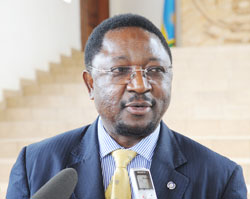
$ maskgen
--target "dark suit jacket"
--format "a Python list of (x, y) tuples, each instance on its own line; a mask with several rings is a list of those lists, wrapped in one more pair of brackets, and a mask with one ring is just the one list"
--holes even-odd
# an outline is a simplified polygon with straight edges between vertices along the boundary
[[(215, 153), (203, 146), (171, 130), (162, 122), (158, 143), (154, 153), (151, 168), (151, 172), (158, 199), (247, 199), (247, 193), (241, 167), (228, 159)], [(7, 195), (7, 199), (30, 198), (40, 187), (61, 170), (68, 167), (76, 168), (78, 174), (78, 183), (74, 192), (71, 198), (86, 199), (104, 199), (104, 192), (102, 176), (99, 153), (99, 148), (97, 134), (97, 120), (92, 125), (73, 130), (28, 146), (23, 148), (11, 172)], [(168, 189), (167, 184), (170, 180), (176, 184), (176, 189)]]

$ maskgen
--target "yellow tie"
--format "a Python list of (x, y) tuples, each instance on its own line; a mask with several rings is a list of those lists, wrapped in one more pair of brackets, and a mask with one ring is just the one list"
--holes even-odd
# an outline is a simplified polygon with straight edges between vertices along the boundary
[(112, 155), (115, 161), (116, 167), (114, 174), (111, 180), (105, 193), (105, 199), (131, 199), (131, 194), (129, 178), (127, 170), (127, 166), (132, 159), (136, 156), (136, 152), (130, 150), (120, 149), (113, 152), (112, 151)]

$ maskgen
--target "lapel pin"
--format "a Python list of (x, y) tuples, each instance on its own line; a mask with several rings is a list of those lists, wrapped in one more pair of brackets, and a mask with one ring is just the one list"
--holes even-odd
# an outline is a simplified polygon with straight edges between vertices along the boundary
[(167, 184), (167, 188), (171, 190), (175, 189), (176, 188), (176, 184), (172, 181), (169, 181)]

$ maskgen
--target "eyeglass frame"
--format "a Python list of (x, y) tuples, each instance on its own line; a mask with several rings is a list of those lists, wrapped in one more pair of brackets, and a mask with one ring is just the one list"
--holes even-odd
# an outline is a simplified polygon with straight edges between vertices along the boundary
[[(143, 72), (143, 76), (147, 79), (148, 82), (152, 83), (155, 81), (151, 79), (148, 79), (149, 75), (147, 74), (149, 69), (155, 68), (158, 66), (150, 67), (143, 69), (141, 65), (139, 70), (134, 67), (139, 65), (122, 66), (113, 67), (110, 69), (101, 69), (94, 67), (90, 65), (87, 67), (87, 71), (90, 72), (92, 71), (89, 71), (89, 68), (93, 69), (99, 72), (105, 73), (109, 73), (113, 74), (115, 73), (111, 70), (114, 68), (123, 68), (127, 67), (132, 68), (132, 71), (129, 78), (128, 78), (126, 82), (122, 83), (123, 84), (127, 84), (133, 79), (133, 75), (137, 72)], [(161, 73), (166, 74), (167, 74), (169, 69), (172, 69), (172, 65), (171, 65), (165, 68), (164, 66), (160, 66), (166, 70)]]

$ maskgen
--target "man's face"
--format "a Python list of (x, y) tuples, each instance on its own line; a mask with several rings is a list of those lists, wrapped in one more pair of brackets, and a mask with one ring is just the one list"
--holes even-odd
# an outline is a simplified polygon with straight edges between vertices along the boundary
[(156, 128), (169, 105), (171, 92), (172, 71), (166, 69), (171, 65), (169, 56), (157, 36), (149, 32), (137, 27), (127, 27), (108, 31), (105, 35), (101, 50), (94, 58), (92, 62), (92, 67), (99, 69), (108, 70), (116, 66), (131, 66), (137, 69), (146, 68), (149, 66), (162, 66), (168, 71), (161, 80), (156, 80), (157, 83), (152, 83), (145, 77), (141, 71), (136, 71), (131, 79), (128, 83), (124, 84), (117, 83), (112, 81), (111, 74), (92, 69), (91, 76), (88, 73), (89, 78), (84, 78), (89, 90), (91, 98), (94, 100), (96, 108), (102, 119), (105, 128), (109, 134), (116, 134), (125, 136), (144, 137), (150, 134)]

